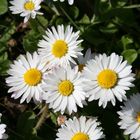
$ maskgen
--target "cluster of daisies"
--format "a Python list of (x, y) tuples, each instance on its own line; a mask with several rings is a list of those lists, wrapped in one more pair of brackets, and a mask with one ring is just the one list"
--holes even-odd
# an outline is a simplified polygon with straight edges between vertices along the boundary
[[(116, 103), (116, 99), (120, 101), (127, 100), (122, 108), (122, 110), (118, 112), (121, 120), (119, 123), (121, 129), (125, 129), (125, 134), (131, 134), (131, 139), (136, 138), (134, 139), (140, 140), (140, 94), (137, 94), (131, 97), (128, 101), (125, 92), (135, 85), (131, 84), (134, 80), (134, 75), (132, 72), (132, 66), (128, 64), (126, 60), (124, 61), (122, 56), (112, 53), (109, 57), (105, 54), (92, 54), (90, 49), (87, 50), (83, 56), (82, 51), (82, 47), (80, 47), (80, 43), (83, 41), (79, 39), (79, 32), (74, 32), (72, 26), (67, 26), (66, 28), (62, 25), (58, 25), (57, 28), (53, 27), (46, 30), (46, 35), (44, 35), (42, 40), (39, 41), (38, 46), (38, 50), (31, 55), (28, 51), (25, 55), (21, 55), (10, 65), (10, 69), (8, 71), (9, 77), (7, 77), (6, 82), (10, 88), (7, 92), (12, 93), (12, 98), (16, 99), (20, 98), (20, 103), (26, 102), (28, 103), (32, 100), (37, 104), (45, 101), (49, 108), (56, 112), (66, 113), (70, 115), (73, 113), (78, 111), (78, 107), (82, 107), (81, 108), (89, 102), (94, 100), (98, 100), (98, 105), (105, 108), (110, 101), (114, 107)], [(97, 118), (89, 118), (82, 116), (78, 118), (75, 117), (66, 121), (65, 122), (58, 131), (56, 140), (95, 140), (99, 139), (104, 138), (104, 135), (100, 126), (100, 124), (97, 120)]]
[[(36, 105), (37, 104), (44, 102), (55, 112), (65, 113), (70, 115), (78, 112), (78, 107), (82, 108), (89, 102), (96, 100), (98, 100), (98, 105), (105, 108), (110, 101), (114, 107), (116, 104), (116, 100), (121, 101), (119, 102), (125, 101), (121, 111), (117, 112), (121, 120), (118, 124), (120, 128), (125, 130), (123, 134), (130, 134), (130, 138), (133, 139), (140, 140), (140, 94), (138, 93), (132, 96), (127, 101), (126, 92), (133, 86), (134, 86), (132, 82), (135, 80), (134, 75), (132, 72), (132, 66), (128, 64), (126, 60), (124, 61), (122, 56), (112, 53), (109, 57), (105, 54), (93, 54), (89, 48), (85, 53), (85, 56), (82, 52), (83, 50), (80, 44), (83, 40), (79, 40), (80, 31), (74, 32), (71, 26), (64, 27), (63, 25), (58, 25), (57, 28), (53, 27), (51, 29), (47, 29), (42, 39), (38, 43), (38, 50), (32, 54), (28, 52), (24, 55), (20, 55), (10, 66), (8, 71), (9, 77), (6, 78), (6, 83), (11, 88), (7, 91), (12, 94), (12, 98), (16, 99), (20, 98), (20, 103), (26, 102), (29, 103), (32, 99)], [(82, 116), (78, 118), (74, 117), (66, 121), (58, 130), (58, 131), (56, 140), (97, 140), (105, 137), (99, 123), (95, 117), (88, 117)], [(39, 12), (41, 0), (14, 0), (10, 2), (13, 5), (9, 8), (15, 14), (21, 14), (21, 16), (25, 17), (24, 22), (27, 22), (30, 17), (35, 18), (36, 14), (43, 14)], [(5, 132), (6, 124), (0, 124), (0, 139), (7, 139)], [(73, 0), (69, 0), (69, 4), (73, 4)]]

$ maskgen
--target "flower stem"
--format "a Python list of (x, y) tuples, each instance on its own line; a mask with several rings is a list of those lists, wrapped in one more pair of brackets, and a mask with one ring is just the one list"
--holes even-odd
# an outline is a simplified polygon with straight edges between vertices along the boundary
[(35, 127), (36, 130), (38, 130), (42, 125), (45, 121), (48, 115), (48, 106), (46, 105), (41, 109), (40, 113), (41, 111), (42, 113)]
[(37, 16), (36, 20), (39, 25), (45, 30), (46, 30), (46, 28), (39, 20)]
[(125, 6), (122, 8), (128, 8), (129, 9), (136, 8), (140, 8), (140, 4), (135, 5)]
[(67, 13), (61, 5), (60, 8), (65, 15), (69, 20), (75, 27), (76, 29), (81, 31), (82, 32), (80, 29), (75, 23), (72, 19)]

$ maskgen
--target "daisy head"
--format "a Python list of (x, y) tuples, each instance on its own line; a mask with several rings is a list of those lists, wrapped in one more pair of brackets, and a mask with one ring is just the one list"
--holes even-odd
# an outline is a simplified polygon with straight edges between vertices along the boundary
[(4, 139), (3, 140), (8, 138), (8, 135), (4, 132), (6, 131), (5, 128), (6, 130), (6, 125), (5, 124), (1, 124), (1, 120), (2, 114), (0, 112), (0, 139)]
[(66, 27), (66, 30), (65, 30), (63, 25), (58, 25), (56, 30), (53, 26), (51, 29), (53, 30), (47, 29), (46, 33), (47, 34), (42, 37), (45, 39), (40, 40), (38, 46), (40, 47), (38, 51), (39, 51), (39, 54), (43, 57), (45, 61), (49, 62), (51, 68), (57, 65), (64, 66), (66, 66), (70, 64), (70, 62), (75, 63), (74, 59), (72, 58), (76, 58), (80, 55), (82, 55), (81, 50), (83, 49), (78, 46), (82, 41), (83, 40), (78, 40), (79, 36), (79, 31), (77, 32), (73, 32), (73, 28), (69, 26)]
[(83, 73), (83, 74), (85, 78), (85, 90), (88, 92), (89, 98), (88, 100), (90, 101), (99, 99), (99, 106), (101, 106), (101, 105), (105, 108), (108, 102), (111, 101), (111, 102), (114, 106), (116, 104), (116, 100), (115, 97), (120, 101), (124, 100), (122, 99), (126, 100), (126, 90), (129, 90), (132, 85), (133, 87), (132, 81), (134, 81), (134, 74), (130, 73), (132, 72), (131, 68), (133, 67), (129, 65), (128, 65), (127, 61), (123, 61), (123, 57), (121, 56), (119, 56), (114, 53), (113, 52), (110, 56), (106, 56), (106, 54), (100, 55), (94, 59), (90, 60), (84, 68)]
[(54, 110), (55, 112), (60, 111), (61, 111), (62, 115), (65, 111), (66, 112), (70, 114), (73, 112), (77, 112), (77, 105), (81, 107), (83, 107), (83, 104), (85, 104), (85, 96), (86, 96), (82, 86), (83, 80), (81, 77), (81, 75), (79, 71), (78, 73), (78, 68), (76, 69), (72, 69), (69, 67), (65, 68), (61, 67), (53, 72), (52, 74), (48, 74), (45, 81), (46, 81), (46, 87), (44, 87), (44, 90), (47, 92), (43, 94), (43, 99), (47, 102), (45, 103), (49, 103), (49, 108), (55, 109)]
[(8, 73), (10, 76), (6, 79), (6, 83), (11, 87), (8, 91), (9, 92), (13, 92), (12, 97), (15, 99), (20, 98), (18, 97), (22, 96), (20, 102), (21, 103), (22, 103), (26, 100), (28, 104), (30, 102), (31, 98), (33, 98), (35, 102), (41, 102), (41, 97), (43, 92), (42, 87), (42, 85), (46, 84), (44, 82), (44, 77), (47, 72), (46, 73), (47, 67), (46, 69), (46, 64), (42, 62), (42, 61), (38, 54), (36, 52), (32, 55), (29, 53), (28, 53), (24, 56), (25, 55), (20, 55), (18, 59), (12, 64), (10, 66), (10, 70), (9, 68)]
[[(72, 5), (74, 2), (74, 0), (68, 0), (69, 5)], [(60, 2), (64, 2), (66, 0), (60, 0)], [(57, 0), (52, 0), (55, 1), (59, 1)]]
[(35, 18), (37, 14), (43, 14), (37, 11), (41, 8), (40, 3), (43, 1), (41, 0), (11, 0), (10, 2), (12, 6), (9, 7), (12, 12), (12, 14), (20, 14), (21, 17), (25, 17), (24, 20), (24, 22), (27, 22), (28, 21), (30, 17), (34, 19)]
[(122, 110), (118, 112), (119, 116), (119, 117), (121, 120), (118, 124), (122, 130), (123, 129), (124, 129), (124, 133), (125, 135), (129, 135), (130, 133), (130, 138), (133, 139), (140, 140), (140, 94), (138, 93), (134, 95), (130, 97), (131, 98), (127, 100), (124, 104), (125, 105), (121, 107), (122, 109)]
[(77, 61), (77, 63), (76, 64), (72, 64), (72, 67), (78, 66), (78, 69), (81, 73), (83, 70), (83, 69), (88, 61), (94, 57), (94, 54), (91, 53), (91, 49), (89, 48), (85, 53), (85, 55), (82, 55), (78, 56)]
[(103, 131), (102, 133), (102, 128), (98, 126), (100, 125), (99, 121), (98, 123), (96, 118), (92, 118), (88, 119), (84, 116), (82, 116), (79, 118), (74, 117), (73, 119), (68, 119), (70, 120), (65, 121), (65, 124), (61, 126), (62, 127), (58, 129), (58, 133), (56, 134), (58, 138), (55, 139), (57, 140), (96, 140), (104, 138)]

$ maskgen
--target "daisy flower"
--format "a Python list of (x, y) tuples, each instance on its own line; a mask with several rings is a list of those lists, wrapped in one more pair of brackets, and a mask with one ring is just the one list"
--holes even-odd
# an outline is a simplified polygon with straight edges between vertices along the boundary
[[(68, 0), (68, 2), (71, 6), (74, 2), (74, 0)], [(60, 2), (64, 2), (66, 0), (60, 0)], [(55, 1), (59, 1), (57, 0), (52, 0)]]
[(82, 72), (82, 71), (85, 66), (87, 62), (88, 61), (93, 58), (94, 54), (91, 53), (91, 49), (88, 49), (83, 57), (83, 55), (78, 56), (77, 60), (77, 64), (75, 65), (76, 64), (72, 64), (72, 67), (78, 66), (79, 71)]
[(2, 114), (0, 112), (0, 139), (4, 139), (3, 140), (8, 138), (8, 136), (9, 135), (5, 134), (6, 129), (5, 131), (6, 125), (5, 124), (1, 124), (1, 120)]
[(46, 35), (43, 36), (44, 39), (39, 41), (39, 42), (38, 46), (40, 47), (39, 50), (38, 49), (40, 55), (48, 62), (49, 62), (51, 68), (57, 65), (64, 66), (66, 66), (70, 64), (70, 62), (75, 63), (74, 59), (72, 58), (76, 58), (80, 55), (82, 55), (81, 50), (83, 49), (77, 46), (82, 42), (82, 40), (78, 40), (79, 36), (79, 31), (75, 33), (74, 31), (73, 33), (73, 28), (69, 26), (66, 27), (66, 30), (64, 30), (64, 26), (62, 25), (58, 25), (56, 30), (53, 26), (52, 29), (51, 27), (52, 31), (48, 29), (47, 28)]
[(127, 100), (124, 104), (125, 105), (121, 107), (122, 109), (122, 110), (118, 112), (119, 116), (119, 118), (122, 120), (117, 124), (121, 127), (120, 128), (125, 130), (124, 133), (125, 135), (129, 135), (130, 133), (130, 138), (133, 139), (140, 140), (140, 94), (138, 93), (134, 95), (130, 97), (131, 98)]
[(82, 73), (78, 72), (78, 68), (76, 69), (71, 69), (70, 65), (66, 68), (64, 68), (62, 67), (56, 70), (52, 73), (47, 75), (46, 80), (46, 87), (44, 87), (44, 90), (48, 93), (43, 94), (43, 99), (47, 102), (45, 103), (49, 103), (49, 108), (53, 108), (54, 110), (54, 112), (61, 111), (62, 115), (65, 111), (66, 112), (70, 114), (73, 112), (77, 112), (77, 104), (79, 107), (83, 107), (83, 104), (85, 104), (85, 96), (86, 94), (83, 89), (82, 82), (83, 84), (83, 79), (81, 78), (81, 74)]
[(39, 14), (41, 15), (43, 14), (37, 11), (41, 8), (40, 3), (43, 1), (41, 0), (13, 0), (11, 1), (10, 2), (12, 6), (9, 7), (12, 12), (12, 14), (20, 14), (21, 17), (25, 17), (24, 19), (24, 23), (28, 21), (30, 17), (34, 19), (38, 13)]
[(56, 134), (58, 138), (55, 139), (57, 140), (96, 140), (104, 138), (103, 131), (102, 133), (102, 128), (98, 126), (100, 125), (99, 121), (98, 123), (96, 118), (92, 118), (88, 119), (84, 116), (82, 116), (79, 118), (74, 117), (73, 119), (68, 119), (70, 120), (65, 121), (65, 124), (61, 126), (62, 127), (58, 129), (58, 133)]
[(128, 65), (127, 61), (124, 61), (123, 63), (123, 57), (121, 56), (119, 56), (114, 53), (113, 52), (110, 56), (106, 56), (106, 54), (100, 55), (94, 59), (90, 60), (84, 68), (83, 72), (84, 78), (85, 76), (85, 81), (84, 86), (85, 84), (85, 89), (87, 92), (89, 96), (89, 101), (96, 100), (100, 99), (99, 100), (99, 106), (101, 106), (101, 105), (105, 108), (108, 102), (111, 101), (111, 102), (115, 107), (116, 101), (115, 97), (120, 101), (124, 100), (122, 99), (126, 100), (126, 90), (128, 90), (133, 86), (132, 81), (134, 81), (134, 74), (130, 73), (132, 72), (131, 68), (133, 67), (129, 65)]
[(47, 75), (46, 69), (47, 71), (46, 64), (42, 62), (41, 58), (39, 56), (36, 52), (31, 55), (31, 54), (27, 52), (28, 53), (24, 56), (25, 55), (20, 55), (18, 59), (19, 60), (14, 61), (14, 63), (10, 65), (10, 69), (9, 69), (8, 73), (10, 76), (6, 79), (6, 83), (11, 87), (8, 91), (9, 92), (13, 92), (12, 97), (12, 98), (16, 99), (20, 97), (21, 97), (20, 103), (22, 103), (26, 100), (28, 104), (30, 102), (31, 98), (33, 98), (35, 102), (41, 102), (41, 97), (43, 92), (42, 87), (42, 85), (46, 84), (44, 82), (44, 77), (46, 73)]

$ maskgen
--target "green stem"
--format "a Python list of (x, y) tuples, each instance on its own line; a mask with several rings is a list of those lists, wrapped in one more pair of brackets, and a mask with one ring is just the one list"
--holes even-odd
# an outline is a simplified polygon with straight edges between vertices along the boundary
[(129, 8), (127, 9), (131, 8), (129, 9), (134, 8), (140, 8), (140, 4), (136, 5), (132, 5), (123, 7), (124, 8)]
[(42, 125), (45, 121), (48, 115), (48, 106), (46, 104), (42, 109), (41, 111), (42, 113), (35, 127), (36, 130), (38, 130)]
[(40, 104), (36, 105), (33, 109), (34, 110), (38, 109), (40, 106)]
[(23, 136), (18, 133), (7, 127), (6, 129), (10, 132), (17, 136), (22, 138), (23, 140), (24, 136)]
[(81, 31), (82, 32), (80, 29), (75, 23), (72, 19), (67, 13), (64, 9), (64, 8), (60, 6), (60, 8), (65, 15), (69, 20), (75, 27), (76, 29)]
[(48, 6), (44, 5), (40, 6), (49, 14), (51, 14), (55, 12)]
[(36, 20), (41, 27), (45, 30), (46, 30), (46, 28), (39, 20), (37, 16)]

